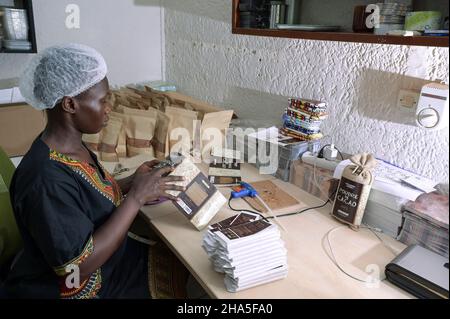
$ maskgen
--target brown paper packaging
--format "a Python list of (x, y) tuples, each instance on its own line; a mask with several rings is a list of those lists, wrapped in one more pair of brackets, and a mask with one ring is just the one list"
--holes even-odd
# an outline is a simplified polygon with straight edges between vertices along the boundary
[(153, 148), (153, 142), (157, 120), (157, 115), (156, 110), (151, 109), (149, 110), (140, 110), (123, 107), (119, 110), (123, 112), (126, 118), (126, 134), (127, 138), (126, 142), (127, 146), (127, 156), (131, 157), (142, 154), (146, 154), (153, 158), (156, 156)]
[[(183, 109), (171, 106), (166, 107), (165, 114), (169, 117), (170, 121), (168, 134), (169, 136), (169, 146), (170, 152), (178, 152), (186, 154), (189, 154), (192, 148), (194, 139), (194, 126), (197, 119), (198, 113), (193, 111)], [(181, 129), (186, 129), (184, 130), (188, 133), (187, 137), (186, 135), (180, 136), (181, 131), (177, 132), (176, 129)]]
[(119, 160), (116, 150), (117, 145), (121, 129), (122, 129), (122, 120), (117, 118), (112, 117), (109, 121), (107, 126), (103, 130), (101, 134), (101, 142), (99, 146), (99, 151), (101, 160), (107, 162), (115, 162)]

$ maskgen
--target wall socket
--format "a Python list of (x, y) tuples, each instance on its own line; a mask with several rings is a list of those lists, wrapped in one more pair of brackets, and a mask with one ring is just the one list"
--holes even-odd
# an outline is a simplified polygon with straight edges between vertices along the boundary
[(397, 101), (397, 106), (402, 109), (414, 112), (416, 110), (420, 96), (420, 93), (415, 91), (407, 90), (400, 90)]

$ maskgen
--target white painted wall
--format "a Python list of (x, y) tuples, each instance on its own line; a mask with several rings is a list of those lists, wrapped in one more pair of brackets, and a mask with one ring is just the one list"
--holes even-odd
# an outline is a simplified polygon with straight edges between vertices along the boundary
[[(162, 79), (162, 57), (161, 0), (35, 0), (33, 3), (38, 51), (52, 45), (70, 42), (82, 43), (94, 47), (104, 55), (109, 68), (109, 79), (112, 84), (118, 85)], [(19, 77), (31, 55), (25, 54), (0, 54), (0, 79)], [(80, 6), (81, 20), (80, 29), (67, 29), (65, 23), (67, 15), (65, 11), (68, 4), (76, 4)]]
[(435, 48), (281, 39), (231, 35), (231, 0), (165, 0), (166, 77), (179, 85), (181, 91), (224, 107), (234, 108), (241, 117), (258, 120), (270, 124), (279, 124), (288, 96), (320, 99), (328, 102), (331, 117), (323, 123), (323, 130), (342, 151), (352, 153), (368, 151), (395, 164), (443, 182), (448, 183), (449, 175), (449, 131), (431, 132), (425, 131), (408, 124), (415, 118), (410, 114), (403, 114), (396, 109), (396, 97), (401, 88), (420, 88), (424, 80), (439, 79), (449, 80), (449, 48)]

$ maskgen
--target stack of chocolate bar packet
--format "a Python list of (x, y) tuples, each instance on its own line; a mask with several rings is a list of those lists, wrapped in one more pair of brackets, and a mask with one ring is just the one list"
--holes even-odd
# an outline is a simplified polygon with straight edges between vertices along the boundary
[(224, 280), (226, 288), (229, 292), (236, 292), (256, 286), (285, 278), (288, 272), (287, 257), (287, 251), (281, 238), (278, 227), (256, 214), (243, 212), (210, 226), (204, 237), (202, 246), (208, 255), (214, 267), (215, 271), (226, 274)]
[(321, 139), (323, 136), (320, 129), (322, 121), (326, 119), (328, 115), (327, 110), (327, 103), (312, 100), (291, 98), (289, 101), (289, 105), (286, 109), (283, 119), (284, 125), (281, 131), (285, 135), (299, 139), (303, 141), (309, 141)]

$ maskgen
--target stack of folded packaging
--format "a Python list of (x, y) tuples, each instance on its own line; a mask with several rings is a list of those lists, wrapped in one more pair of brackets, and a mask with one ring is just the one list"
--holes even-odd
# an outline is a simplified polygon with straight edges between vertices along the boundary
[(328, 117), (326, 103), (312, 100), (300, 99), (293, 98), (289, 100), (289, 105), (287, 108), (283, 117), (284, 127), (280, 130), (286, 135), (305, 141), (317, 140), (323, 137), (320, 128), (322, 121)]
[(416, 244), (429, 249), (445, 257), (449, 257), (449, 199), (448, 195), (442, 194), (436, 191), (431, 193), (425, 193), (418, 197), (417, 201), (411, 201), (404, 205), (403, 209), (404, 223), (398, 239), (407, 245), (412, 245)]
[[(111, 91), (111, 99), (112, 111), (109, 115), (110, 119), (106, 127), (99, 134), (84, 135), (83, 140), (100, 158), (104, 162), (119, 162), (121, 158), (127, 158), (145, 154), (150, 158), (165, 159), (172, 152), (191, 153), (195, 151), (202, 155), (204, 147), (223, 146), (225, 137), (225, 131), (229, 126), (233, 114), (231, 110), (223, 111), (216, 107), (176, 92), (160, 92), (148, 87), (141, 89), (126, 87)], [(212, 143), (208, 138), (208, 131), (211, 127), (217, 130), (222, 134), (222, 140)]]
[(203, 247), (211, 260), (216, 271), (225, 274), (224, 280), (226, 288), (229, 292), (236, 292), (256, 286), (285, 278), (288, 272), (287, 257), (287, 253), (282, 240), (277, 226), (263, 219), (258, 214), (245, 213), (241, 213), (232, 217), (210, 226), (203, 240)]

